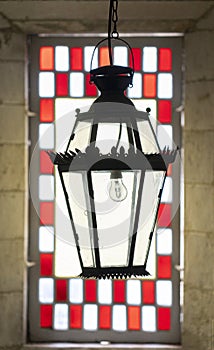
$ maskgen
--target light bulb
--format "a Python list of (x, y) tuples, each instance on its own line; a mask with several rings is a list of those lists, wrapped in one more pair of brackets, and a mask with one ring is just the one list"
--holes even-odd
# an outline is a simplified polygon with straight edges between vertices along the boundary
[(112, 171), (111, 176), (111, 182), (109, 191), (109, 195), (112, 200), (118, 202), (120, 202), (126, 199), (128, 193), (127, 189), (124, 184), (122, 180), (122, 175), (120, 171)]

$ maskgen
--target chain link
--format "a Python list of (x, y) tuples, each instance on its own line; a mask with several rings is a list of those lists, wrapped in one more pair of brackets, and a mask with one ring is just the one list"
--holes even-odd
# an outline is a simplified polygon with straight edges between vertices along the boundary
[(113, 3), (112, 10), (112, 14), (113, 30), (111, 34), (113, 38), (114, 37), (118, 38), (119, 36), (119, 34), (117, 30), (118, 14), (118, 0), (114, 0)]

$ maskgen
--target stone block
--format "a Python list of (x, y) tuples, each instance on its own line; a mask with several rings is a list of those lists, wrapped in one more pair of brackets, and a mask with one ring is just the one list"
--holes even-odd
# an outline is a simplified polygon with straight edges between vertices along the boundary
[(214, 131), (185, 131), (184, 136), (184, 169), (185, 179), (186, 183), (212, 184), (214, 179), (214, 159), (213, 155), (214, 143)]
[(213, 215), (214, 211), (214, 189), (212, 185), (203, 185), (185, 184), (185, 206), (184, 213), (185, 229), (188, 231), (194, 231), (199, 232), (210, 233), (214, 231), (214, 219)]
[(24, 62), (25, 58), (26, 37), (23, 34), (19, 33), (15, 33), (11, 31), (13, 30), (5, 30), (1, 32), (0, 33), (0, 43), (1, 47), (0, 54), (0, 59), (3, 60), (13, 60), (11, 61), (19, 60)]
[(6, 191), (4, 192), (0, 192), (0, 223), (1, 221), (0, 230), (0, 239), (5, 239), (24, 238), (24, 212), (25, 196), (24, 192), (12, 192)]
[(14, 145), (0, 145), (0, 162), (1, 166), (0, 179), (0, 190), (7, 191), (23, 191), (25, 188), (25, 145)]
[(15, 105), (0, 105), (0, 144), (7, 143), (22, 143), (22, 145), (25, 141), (25, 137), (26, 121), (24, 106)]
[(9, 104), (7, 103), (18, 104), (24, 104), (24, 62), (1, 61), (0, 64), (0, 74), (1, 78), (0, 91), (0, 104), (4, 103)]
[(186, 87), (185, 98), (185, 129), (198, 130), (214, 130), (214, 118), (213, 114), (214, 106), (214, 81), (204, 81), (202, 82), (187, 83)]
[(8, 349), (8, 347), (13, 346), (19, 347), (23, 342), (23, 297), (22, 293), (18, 292), (14, 292), (10, 293), (0, 293), (0, 323), (1, 327), (0, 336), (0, 347), (4, 348), (4, 347)]
[(213, 291), (202, 290), (189, 288), (186, 286), (185, 290), (184, 311), (184, 316), (182, 344), (184, 350), (212, 350), (212, 322), (214, 317), (213, 298)]
[(213, 4), (210, 4), (210, 10), (206, 12), (205, 16), (203, 16), (197, 24), (197, 29), (214, 29), (214, 11)]
[(0, 281), (0, 292), (22, 291), (23, 287), (24, 263), (24, 239), (14, 239), (12, 240), (1, 240), (0, 247), (0, 264), (1, 268)]
[(213, 67), (214, 57), (214, 31), (200, 31), (186, 34), (185, 39), (185, 61), (186, 71), (185, 75), (186, 81), (209, 80), (214, 80), (214, 71)]
[(206, 233), (191, 232), (187, 231), (185, 235), (185, 279), (184, 283), (189, 287), (201, 289), (214, 290), (214, 274), (213, 265), (214, 237), (213, 233)]

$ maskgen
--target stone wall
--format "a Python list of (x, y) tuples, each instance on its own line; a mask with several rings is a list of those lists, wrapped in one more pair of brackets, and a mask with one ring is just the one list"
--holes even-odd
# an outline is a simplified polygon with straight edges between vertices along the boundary
[(193, 350), (210, 350), (214, 348), (214, 280), (214, 205), (214, 193), (213, 189), (214, 175), (214, 160), (213, 156), (214, 142), (214, 10), (199, 21), (195, 28), (185, 35), (185, 124), (184, 133), (185, 205), (185, 269), (184, 292), (184, 316), (183, 339), (184, 349)]
[[(185, 172), (185, 271), (183, 345), (183, 350), (211, 350), (214, 333), (212, 329), (214, 320), (213, 307), (213, 248), (214, 244), (213, 201), (213, 168), (214, 112), (214, 13), (210, 12), (185, 36), (185, 113), (184, 144), (185, 158), (184, 166)], [(1, 48), (0, 53), (0, 159), (1, 163), (0, 182), (0, 264), (1, 268), (0, 277), (0, 349), (20, 349), (25, 341), (25, 324), (26, 282), (25, 277), (26, 269), (25, 264), (27, 248), (27, 148), (27, 125), (25, 93), (25, 53), (26, 37), (20, 33), (3, 30), (0, 35)]]

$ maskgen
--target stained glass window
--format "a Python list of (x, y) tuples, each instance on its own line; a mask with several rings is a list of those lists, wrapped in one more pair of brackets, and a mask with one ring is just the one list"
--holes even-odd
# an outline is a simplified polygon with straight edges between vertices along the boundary
[[(31, 341), (100, 341), (104, 340), (120, 342), (161, 342), (178, 343), (180, 335), (179, 318), (179, 299), (178, 294), (179, 276), (173, 265), (178, 262), (179, 220), (174, 220), (175, 208), (175, 193), (178, 193), (178, 180), (179, 168), (169, 167), (158, 215), (156, 235), (153, 241), (152, 251), (149, 261), (152, 273), (152, 277), (141, 279), (115, 280), (85, 280), (72, 278), (72, 248), (60, 234), (60, 228), (63, 224), (69, 237), (69, 224), (62, 214), (66, 210), (55, 171), (45, 151), (65, 147), (65, 138), (68, 138), (74, 124), (74, 108), (87, 109), (98, 94), (95, 86), (89, 84), (91, 55), (98, 40), (93, 38), (33, 37), (29, 53), (31, 57), (30, 76), (30, 109), (38, 113), (36, 117), (32, 117), (30, 121), (31, 146), (30, 153), (33, 159), (33, 168), (30, 174), (33, 200), (30, 206), (30, 245), (29, 258), (37, 263), (29, 272), (29, 337)], [(165, 146), (173, 148), (172, 138), (176, 135), (177, 140), (180, 131), (176, 109), (180, 103), (180, 68), (181, 38), (146, 38), (128, 38), (133, 50), (135, 65), (133, 88), (128, 88), (127, 95), (134, 100), (136, 108), (143, 110), (149, 107), (154, 118), (152, 122), (156, 130), (161, 149)], [(132, 63), (128, 47), (116, 45), (112, 48), (116, 64), (126, 65)], [(95, 51), (92, 68), (109, 63), (107, 48), (104, 44)], [(87, 136), (87, 125), (84, 125), (83, 142)]]

